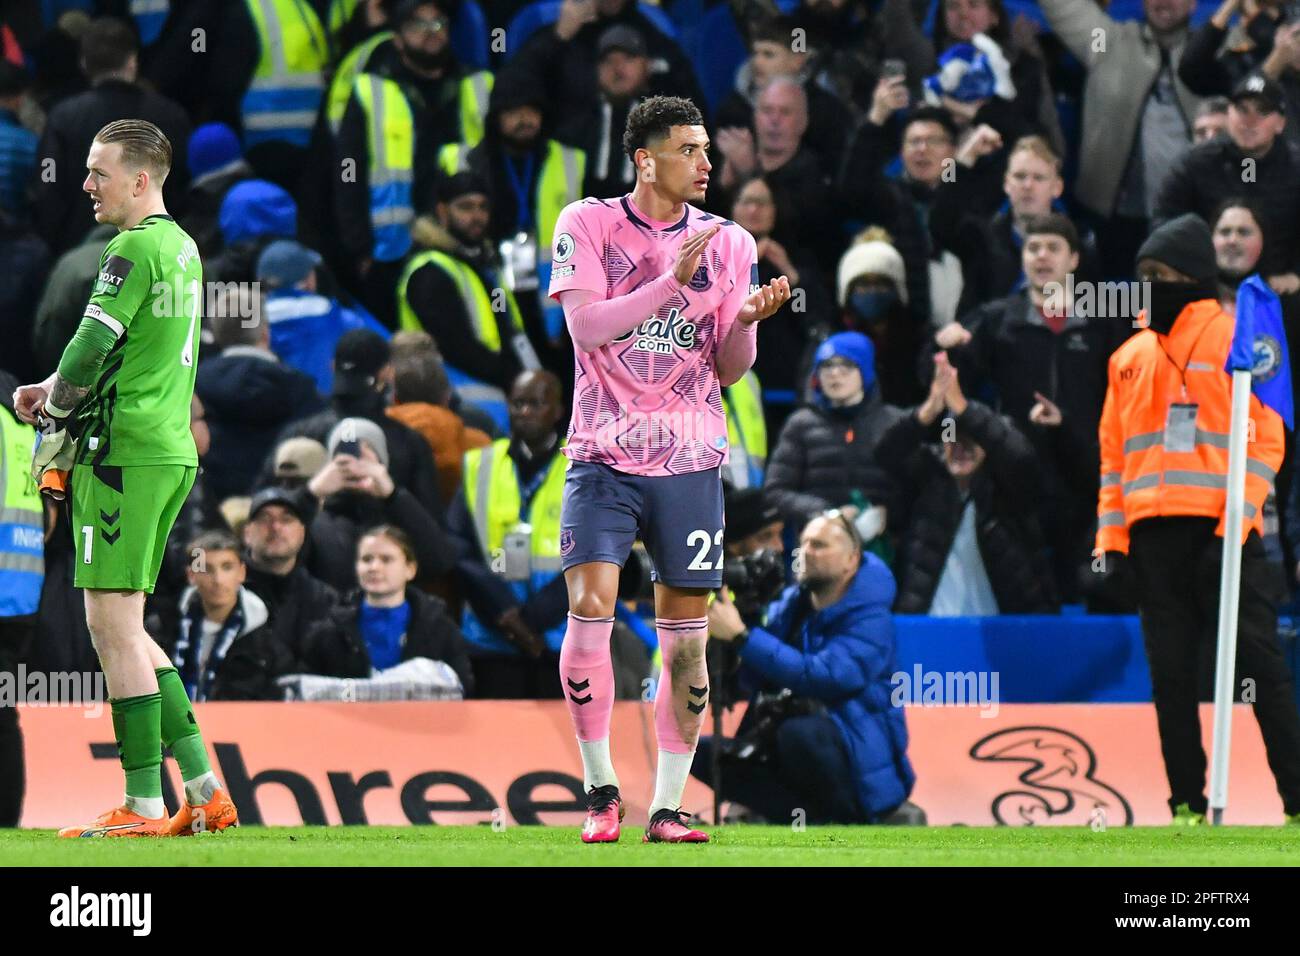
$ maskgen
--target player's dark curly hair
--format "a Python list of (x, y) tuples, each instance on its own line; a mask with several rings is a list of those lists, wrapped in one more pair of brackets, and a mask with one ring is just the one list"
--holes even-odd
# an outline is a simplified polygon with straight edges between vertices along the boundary
[(668, 96), (654, 96), (636, 105), (629, 113), (623, 138), (623, 146), (626, 154), (635, 164), (634, 156), (637, 149), (647, 148), (650, 140), (667, 138), (675, 125), (705, 125), (700, 109), (688, 99)]

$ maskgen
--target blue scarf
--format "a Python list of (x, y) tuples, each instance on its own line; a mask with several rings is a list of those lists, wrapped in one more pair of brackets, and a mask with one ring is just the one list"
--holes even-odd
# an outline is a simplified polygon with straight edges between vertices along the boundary
[(400, 606), (393, 608), (382, 608), (372, 607), (363, 599), (360, 606), (359, 622), (361, 635), (366, 644), (373, 668), (383, 671), (400, 663), (405, 637), (410, 621), (410, 603), (404, 601)]

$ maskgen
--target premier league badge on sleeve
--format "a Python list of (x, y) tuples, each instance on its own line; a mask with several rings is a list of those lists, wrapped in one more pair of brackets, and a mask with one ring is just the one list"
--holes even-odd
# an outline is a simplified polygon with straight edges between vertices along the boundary
[(555, 240), (553, 260), (557, 263), (562, 263), (567, 261), (572, 256), (575, 249), (575, 244), (571, 235), (567, 233), (560, 233)]

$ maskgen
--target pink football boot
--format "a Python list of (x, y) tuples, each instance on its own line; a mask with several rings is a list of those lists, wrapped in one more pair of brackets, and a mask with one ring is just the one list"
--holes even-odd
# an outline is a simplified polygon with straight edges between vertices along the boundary
[(643, 843), (708, 843), (709, 835), (701, 831), (690, 828), (686, 823), (691, 816), (681, 809), (675, 810), (661, 809), (653, 815), (643, 837)]
[(599, 787), (592, 787), (588, 794), (588, 814), (582, 829), (581, 838), (584, 843), (608, 843), (617, 842), (621, 832), (620, 827), (625, 811), (617, 786), (607, 785)]

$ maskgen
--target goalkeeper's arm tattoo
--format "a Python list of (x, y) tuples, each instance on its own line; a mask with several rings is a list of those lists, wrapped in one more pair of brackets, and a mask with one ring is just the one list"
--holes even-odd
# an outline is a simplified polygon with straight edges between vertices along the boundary
[(48, 397), (47, 404), (52, 405), (61, 410), (74, 411), (90, 388), (73, 385), (56, 372), (55, 380)]

